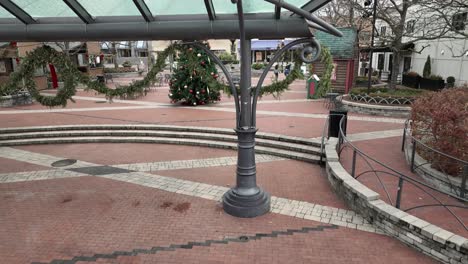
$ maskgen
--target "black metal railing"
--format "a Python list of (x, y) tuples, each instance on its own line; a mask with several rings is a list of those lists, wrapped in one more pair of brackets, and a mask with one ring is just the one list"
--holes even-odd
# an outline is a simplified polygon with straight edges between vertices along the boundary
[[(465, 224), (453, 209), (454, 208), (468, 209), (468, 199), (453, 194), (436, 188), (423, 181), (407, 175), (374, 158), (357, 147), (348, 139), (343, 129), (343, 125), (346, 119), (344, 116), (340, 122), (340, 130), (338, 138), (337, 151), (341, 162), (343, 158), (343, 152), (346, 148), (352, 151), (351, 168), (350, 173), (353, 178), (358, 179), (366, 175), (373, 175), (382, 189), (389, 203), (393, 206), (406, 212), (420, 208), (435, 207), (442, 207), (468, 232), (468, 228)], [(409, 206), (402, 208), (405, 188), (402, 188), (408, 184), (421, 191), (428, 196), (431, 200), (423, 199), (408, 201)], [(396, 188), (395, 201), (391, 198), (388, 182), (384, 181), (384, 176), (389, 176), (398, 179)], [(363, 163), (369, 169), (364, 169), (357, 175), (357, 162), (358, 158), (362, 159)], [(376, 169), (377, 165), (382, 168)]]
[[(436, 181), (440, 183), (439, 185), (444, 186), (452, 193), (461, 198), (465, 198), (468, 195), (466, 183), (468, 176), (468, 162), (442, 152), (429, 146), (412, 135), (411, 126), (411, 120), (406, 120), (403, 132), (402, 150), (409, 161), (410, 168), (412, 172), (417, 172), (421, 171), (424, 177), (429, 178), (430, 181)], [(421, 162), (418, 165), (415, 161), (417, 156)], [(421, 170), (423, 166), (429, 168), (422, 171)]]

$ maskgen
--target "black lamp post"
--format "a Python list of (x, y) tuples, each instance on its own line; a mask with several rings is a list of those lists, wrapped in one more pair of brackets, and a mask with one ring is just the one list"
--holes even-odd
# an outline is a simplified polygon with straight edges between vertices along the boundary
[[(373, 7), (373, 11), (372, 18), (373, 16), (372, 23), (372, 32), (371, 36), (370, 53), (369, 59), (368, 84), (368, 93), (370, 93), (372, 77), (372, 70), (373, 58), (374, 38), (375, 32), (376, 16), (377, 4), (377, 0), (374, 0)], [(370, 5), (371, 5), (372, 0), (367, 0), (363, 3), (366, 7)]]
[[(255, 88), (251, 87), (251, 39), (246, 36), (242, 0), (231, 0), (231, 2), (237, 5), (240, 35), (240, 65), (241, 69), (240, 88), (240, 94), (238, 94), (237, 89), (233, 82), (232, 77), (229, 72), (219, 59), (209, 48), (197, 42), (184, 43), (202, 49), (217, 63), (224, 73), (234, 98), (236, 113), (236, 126), (235, 130), (238, 137), (238, 157), (236, 175), (236, 186), (232, 188), (224, 194), (222, 203), (225, 212), (231, 215), (239, 217), (254, 217), (262, 215), (270, 211), (270, 195), (257, 186), (256, 179), (255, 144), (255, 135), (257, 131), (256, 122), (256, 110), (257, 102), (263, 82), (275, 62), (287, 51), (294, 46), (302, 44), (301, 60), (306, 63), (310, 63), (318, 59), (320, 52), (320, 45), (313, 37), (298, 39), (291, 42), (281, 47), (275, 54), (263, 72)], [(333, 27), (309, 13), (299, 8), (289, 4), (281, 0), (264, 0), (303, 16), (308, 20), (313, 22), (322, 28), (335, 35), (341, 37), (341, 33)], [(308, 55), (312, 55), (311, 59)]]

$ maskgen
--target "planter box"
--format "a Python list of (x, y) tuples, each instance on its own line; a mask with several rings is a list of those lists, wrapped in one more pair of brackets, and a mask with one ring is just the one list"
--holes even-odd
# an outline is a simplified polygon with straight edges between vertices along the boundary
[(415, 76), (407, 75), (403, 74), (402, 84), (405, 86), (413, 88), (419, 88), (421, 77), (419, 76)]
[(421, 78), (420, 83), (420, 89), (424, 89), (433, 91), (437, 91), (442, 90), (445, 86), (445, 81), (443, 80), (436, 80), (424, 78)]
[(29, 93), (25, 92), (26, 93), (15, 94), (17, 95), (4, 96), (0, 96), (0, 107), (11, 107), (21, 105), (29, 105), (33, 103), (32, 97), (31, 97)]

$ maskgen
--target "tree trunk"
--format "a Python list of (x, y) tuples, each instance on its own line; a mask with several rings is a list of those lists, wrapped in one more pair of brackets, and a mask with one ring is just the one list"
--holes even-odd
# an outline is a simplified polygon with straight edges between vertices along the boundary
[(400, 69), (401, 55), (401, 51), (399, 50), (397, 50), (393, 52), (393, 63), (391, 71), (391, 78), (389, 84), (389, 88), (391, 89), (395, 89), (396, 87), (398, 77)]
[(118, 68), (117, 55), (117, 46), (116, 42), (112, 42), (112, 53), (114, 60), (114, 68)]

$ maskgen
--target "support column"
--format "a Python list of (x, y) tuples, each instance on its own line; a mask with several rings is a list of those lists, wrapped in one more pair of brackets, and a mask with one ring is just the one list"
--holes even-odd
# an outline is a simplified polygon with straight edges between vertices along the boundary
[(252, 119), (252, 100), (251, 77), (251, 63), (252, 59), (251, 44), (251, 40), (245, 38), (244, 21), (242, 7), (242, 0), (238, 0), (237, 5), (239, 17), (240, 34), (241, 68), (240, 93), (240, 115), (237, 126), (235, 130), (238, 137), (238, 158), (236, 174), (236, 186), (224, 194), (223, 199), (223, 207), (225, 212), (236, 217), (254, 217), (262, 215), (270, 211), (270, 196), (256, 185), (255, 141), (255, 136), (257, 129), (253, 126)]

